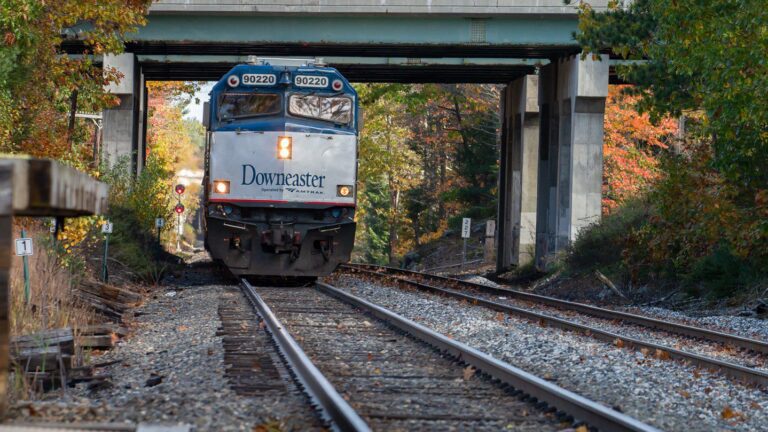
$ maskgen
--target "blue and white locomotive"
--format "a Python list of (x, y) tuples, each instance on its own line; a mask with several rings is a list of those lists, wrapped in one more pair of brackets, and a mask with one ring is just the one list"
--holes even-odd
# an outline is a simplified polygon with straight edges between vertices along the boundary
[(208, 131), (205, 156), (205, 210), (206, 246), (213, 259), (224, 264), (236, 275), (252, 275), (294, 277), (326, 275), (350, 258), (355, 232), (358, 117), (358, 97), (351, 85), (337, 70), (314, 61), (251, 58), (248, 63), (236, 66), (214, 85), (205, 112)]

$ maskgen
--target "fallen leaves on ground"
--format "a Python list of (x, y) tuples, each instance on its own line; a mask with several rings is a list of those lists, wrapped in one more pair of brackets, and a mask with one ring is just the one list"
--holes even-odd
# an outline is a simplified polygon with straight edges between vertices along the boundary
[(463, 371), (463, 378), (465, 381), (471, 379), (474, 375), (476, 372), (476, 370), (472, 365), (465, 367)]
[(275, 420), (264, 423), (254, 426), (252, 432), (278, 432), (284, 430), (280, 422), (276, 420)]
[(670, 358), (670, 356), (668, 352), (660, 349), (656, 349), (655, 353), (655, 357), (660, 360), (669, 360)]
[(729, 406), (725, 406), (721, 413), (721, 417), (724, 419), (728, 420), (733, 419), (741, 419), (743, 418), (743, 414), (735, 410)]

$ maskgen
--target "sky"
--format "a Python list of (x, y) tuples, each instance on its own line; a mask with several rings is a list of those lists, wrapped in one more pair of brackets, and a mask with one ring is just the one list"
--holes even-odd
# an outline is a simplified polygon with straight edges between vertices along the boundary
[(203, 103), (208, 100), (209, 96), (208, 94), (215, 82), (207, 82), (203, 84), (199, 92), (195, 94), (195, 99), (199, 99), (199, 103), (195, 103), (195, 100), (193, 99), (192, 103), (187, 107), (187, 111), (183, 118), (190, 119), (195, 119), (202, 122), (203, 110)]

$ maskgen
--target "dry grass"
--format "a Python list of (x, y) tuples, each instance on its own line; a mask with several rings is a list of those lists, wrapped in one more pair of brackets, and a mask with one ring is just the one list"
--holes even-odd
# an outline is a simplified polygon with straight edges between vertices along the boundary
[(25, 303), (22, 257), (14, 257), (11, 276), (10, 309), (10, 327), (12, 336), (28, 334), (47, 329), (70, 327), (74, 330), (89, 322), (91, 314), (87, 308), (77, 302), (72, 294), (74, 278), (54, 254), (39, 246), (40, 242), (36, 242), (35, 254), (29, 257), (30, 291), (30, 303)]
[[(31, 233), (31, 237), (35, 240), (33, 256), (28, 257), (30, 281), (30, 301), (25, 302), (23, 267), (22, 257), (13, 257), (10, 284), (10, 337), (30, 334), (43, 330), (70, 327), (77, 334), (78, 329), (91, 322), (94, 316), (90, 309), (75, 299), (73, 291), (77, 279), (60, 261), (56, 254), (46, 249), (40, 240), (40, 236), (48, 233), (37, 230), (37, 235)], [(41, 390), (39, 384), (26, 377), (20, 366), (16, 365), (9, 377), (10, 400), (26, 400), (37, 399)], [(77, 353), (76, 357), (81, 358), (83, 353)], [(19, 238), (18, 232), (14, 237)]]

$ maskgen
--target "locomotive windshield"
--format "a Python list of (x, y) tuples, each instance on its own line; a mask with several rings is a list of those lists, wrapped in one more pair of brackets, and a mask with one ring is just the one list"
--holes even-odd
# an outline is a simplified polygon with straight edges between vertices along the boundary
[(264, 115), (275, 114), (281, 112), (281, 100), (280, 95), (276, 94), (246, 93), (224, 93), (220, 95), (219, 102), (218, 118), (221, 120), (234, 119)]
[(322, 120), (340, 124), (348, 124), (352, 121), (353, 105), (352, 99), (347, 97), (331, 96), (307, 95), (294, 94), (289, 97), (289, 111), (292, 115)]

